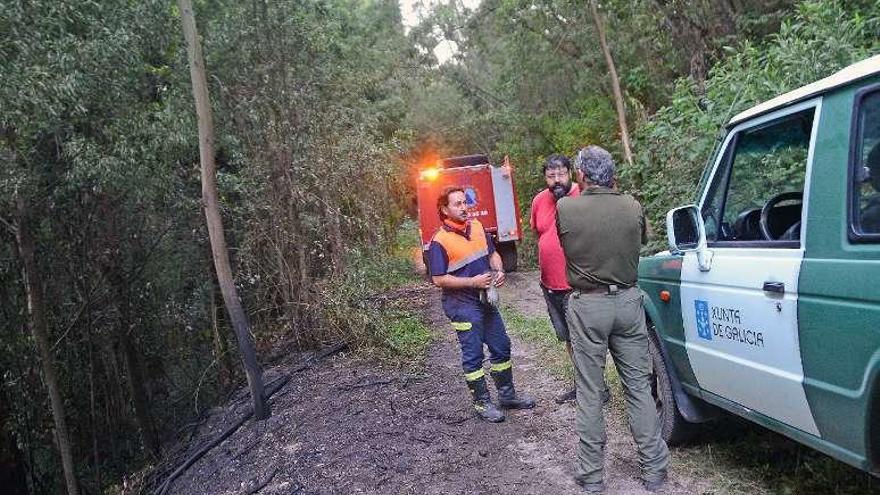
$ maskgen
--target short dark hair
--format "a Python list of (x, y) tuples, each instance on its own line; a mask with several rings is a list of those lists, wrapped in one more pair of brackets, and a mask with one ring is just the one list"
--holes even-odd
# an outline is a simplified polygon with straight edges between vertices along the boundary
[(437, 210), (439, 214), (441, 219), (446, 218), (442, 211), (442, 207), (447, 207), (449, 203), (449, 195), (455, 192), (460, 192), (464, 195), (464, 189), (459, 186), (446, 186), (441, 192), (437, 200)]
[(571, 171), (572, 165), (568, 157), (564, 155), (558, 154), (550, 154), (545, 160), (543, 164), (542, 170), (542, 174), (546, 174), (547, 170), (553, 168), (560, 168), (564, 167)]

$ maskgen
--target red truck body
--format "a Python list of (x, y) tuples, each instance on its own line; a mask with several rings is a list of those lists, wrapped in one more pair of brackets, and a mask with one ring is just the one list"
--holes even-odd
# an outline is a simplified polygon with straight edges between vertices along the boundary
[(459, 186), (464, 190), (470, 217), (479, 220), (487, 231), (495, 238), (496, 248), (502, 257), (506, 271), (514, 271), (516, 267), (516, 242), (522, 238), (518, 201), (514, 189), (512, 168), (506, 158), (504, 165), (498, 167), (491, 165), (486, 155), (470, 155), (440, 160), (435, 167), (421, 171), (417, 180), (417, 198), (419, 218), (420, 236), (423, 250), (427, 250), (433, 236), (441, 224), (437, 208), (437, 199), (444, 188), (450, 186)]

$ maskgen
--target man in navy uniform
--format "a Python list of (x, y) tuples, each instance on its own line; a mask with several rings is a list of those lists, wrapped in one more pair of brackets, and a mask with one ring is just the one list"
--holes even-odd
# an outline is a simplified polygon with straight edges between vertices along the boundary
[(442, 224), (432, 239), (428, 252), (428, 264), (433, 283), (442, 289), (442, 306), (456, 333), (462, 350), (462, 365), (466, 382), (472, 396), (474, 410), (483, 419), (490, 422), (502, 422), (506, 416), (492, 403), (485, 377), (483, 345), (488, 346), (491, 365), (490, 372), (497, 389), (499, 404), (502, 408), (529, 409), (536, 405), (531, 397), (517, 394), (514, 387), (510, 354), (510, 341), (500, 314), (486, 293), (505, 282), (501, 258), (495, 250), (493, 241), (478, 220), (468, 218), (468, 208), (464, 190), (459, 187), (447, 187), (442, 191), (437, 204)]

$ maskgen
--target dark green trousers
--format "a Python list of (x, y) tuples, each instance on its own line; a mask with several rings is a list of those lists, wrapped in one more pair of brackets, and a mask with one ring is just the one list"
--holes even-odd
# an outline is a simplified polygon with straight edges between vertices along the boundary
[(576, 371), (577, 401), (576, 429), (579, 437), (577, 477), (581, 483), (603, 482), (604, 448), (606, 440), (602, 396), (606, 358), (609, 349), (623, 385), (630, 429), (637, 447), (642, 479), (648, 481), (658, 480), (666, 475), (669, 458), (667, 446), (661, 437), (660, 424), (650, 384), (652, 370), (642, 296), (639, 288), (629, 288), (614, 294), (586, 294), (575, 291), (570, 295), (566, 315), (570, 332)]

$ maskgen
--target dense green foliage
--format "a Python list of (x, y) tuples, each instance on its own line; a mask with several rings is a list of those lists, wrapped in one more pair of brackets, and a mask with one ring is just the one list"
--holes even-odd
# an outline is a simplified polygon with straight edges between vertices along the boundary
[[(550, 153), (572, 154), (586, 144), (601, 144), (622, 158), (608, 72), (586, 3), (572, 0), (484, 0), (475, 12), (463, 8), (456, 2), (443, 2), (414, 34), (415, 40), (430, 50), (442, 39), (456, 41), (459, 51), (453, 60), (440, 66), (430, 84), (410, 107), (407, 123), (417, 129), (424, 146), (437, 148), (442, 155), (485, 151), (498, 159), (509, 154), (517, 170), (519, 201), (524, 207), (543, 185), (539, 164)], [(699, 88), (711, 63), (724, 57), (726, 46), (748, 40), (762, 40), (776, 30), (794, 2), (786, 1), (744, 1), (734, 2), (658, 0), (616, 1), (601, 2), (602, 13), (624, 91), (630, 127), (637, 133), (645, 120), (671, 102), (677, 79), (688, 76), (694, 87)]]
[[(585, 3), (562, 0), (527, 1), (486, 0), (473, 13), (451, 1), (435, 9), (428, 25), (416, 33), (419, 42), (431, 48), (441, 38), (456, 40), (460, 49), (453, 62), (444, 64), (417, 106), (411, 106), (408, 121), (442, 154), (482, 151), (499, 158), (507, 153), (518, 167), (519, 202), (524, 206), (543, 185), (539, 167), (544, 156), (559, 152), (571, 154), (586, 144), (601, 144), (619, 158), (621, 186), (643, 200), (656, 231), (650, 249), (664, 247), (663, 219), (668, 208), (691, 202), (704, 164), (710, 157), (722, 124), (735, 113), (878, 52), (880, 6), (875, 1), (741, 2), (686, 2), (653, 0), (601, 2), (602, 13), (624, 92), (636, 163), (630, 169), (623, 162), (605, 63)], [(434, 119), (423, 119), (427, 111)]]
[[(665, 214), (670, 208), (692, 202), (703, 167), (711, 156), (723, 124), (735, 114), (767, 99), (826, 76), (841, 68), (880, 52), (880, 4), (873, 2), (810, 2), (799, 5), (796, 12), (782, 24), (778, 32), (762, 43), (743, 41), (710, 71), (708, 79), (699, 85), (692, 79), (679, 80), (668, 104), (637, 130), (634, 147), (638, 160), (632, 169), (624, 169), (621, 174), (625, 186), (641, 198), (654, 225), (663, 227)], [(651, 247), (663, 249), (665, 236), (661, 227)]]
[[(216, 283), (200, 203), (199, 161), (193, 100), (179, 16), (174, 2), (7, 1), (0, 7), (0, 161), (0, 304), (0, 401), (0, 468), (37, 493), (59, 492), (61, 468), (53, 442), (53, 425), (32, 337), (15, 231), (27, 227), (37, 240), (37, 274), (44, 288), (49, 332), (79, 481), (85, 492), (96, 493), (153, 455), (149, 438), (171, 441), (179, 427), (212, 406), (242, 380)], [(384, 346), (395, 352), (415, 352), (423, 342), (386, 323), (363, 299), (378, 278), (364, 273), (384, 269), (402, 214), (390, 199), (404, 186), (393, 170), (408, 137), (399, 131), (405, 110), (402, 94), (419, 72), (420, 57), (404, 35), (394, 0), (345, 0), (246, 2), (196, 1), (217, 131), (218, 182), (236, 279), (260, 349), (284, 339), (303, 349), (346, 339), (356, 346)]]

